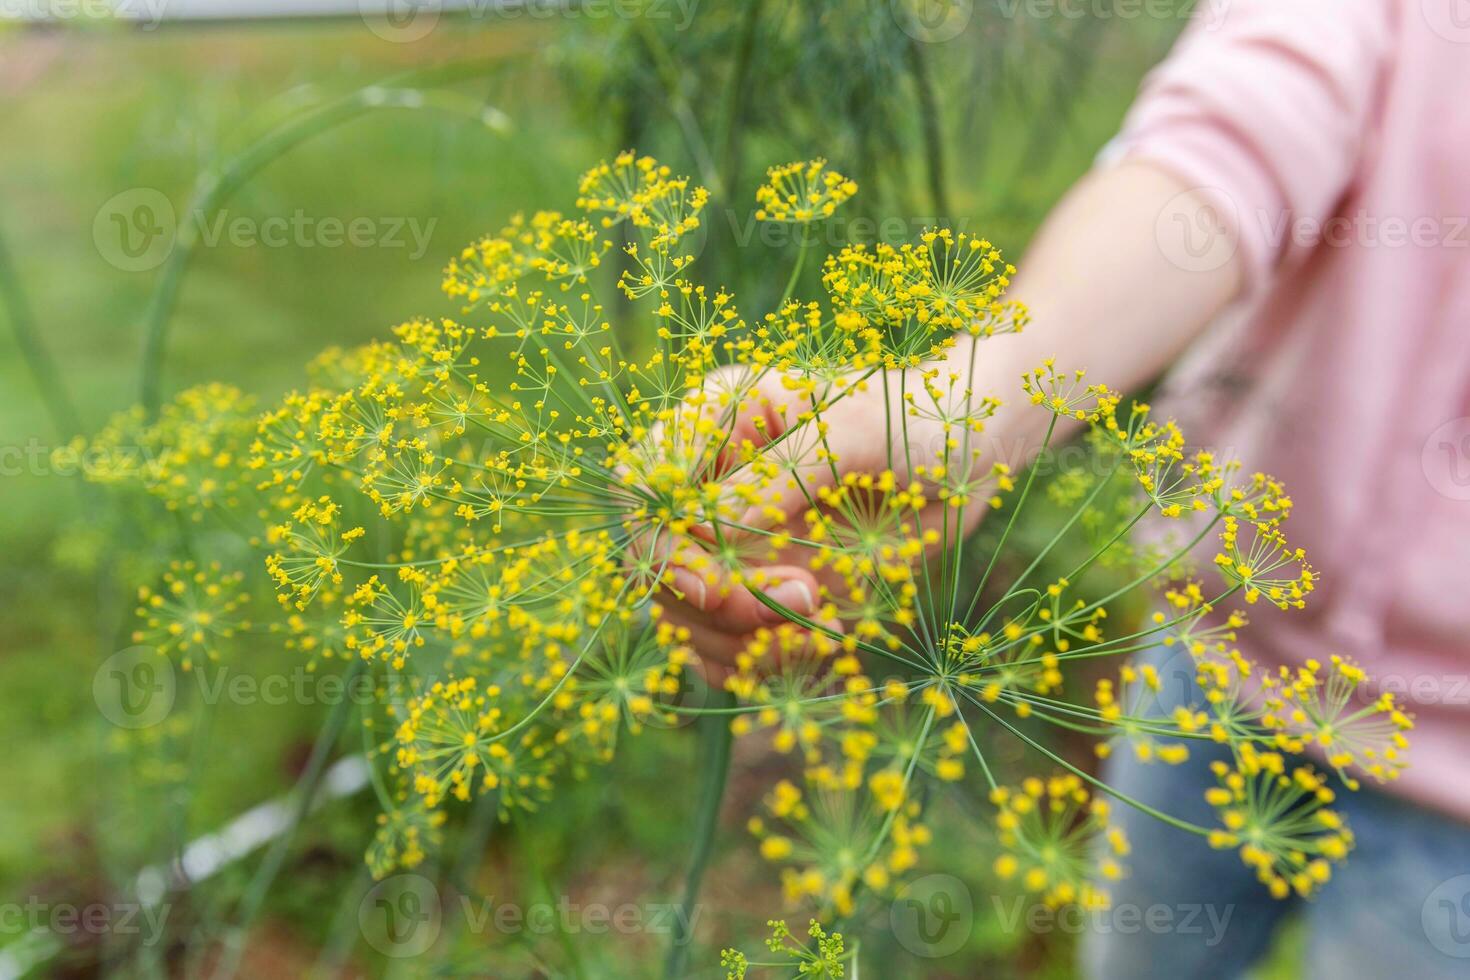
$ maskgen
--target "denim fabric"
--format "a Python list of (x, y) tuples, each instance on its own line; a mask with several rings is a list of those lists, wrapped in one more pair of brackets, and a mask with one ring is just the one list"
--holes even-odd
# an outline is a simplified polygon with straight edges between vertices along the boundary
[[(1333, 879), (1312, 900), (1273, 901), (1234, 851), (1213, 851), (1202, 838), (1169, 826), (1121, 803), (1113, 811), (1132, 843), (1128, 877), (1112, 886), (1113, 911), (1097, 919), (1081, 943), (1082, 974), (1093, 980), (1169, 980), (1243, 977), (1266, 951), (1277, 928), (1292, 914), (1305, 917), (1307, 955), (1301, 974), (1311, 980), (1470, 979), (1470, 826), (1378, 791), (1341, 792), (1336, 808), (1345, 815), (1358, 843), (1344, 865), (1335, 866)], [(1212, 743), (1191, 743), (1191, 760), (1179, 766), (1140, 762), (1121, 746), (1105, 767), (1105, 779), (1125, 794), (1196, 824), (1213, 827), (1218, 822), (1202, 795), (1215, 781), (1208, 763), (1229, 753)], [(1200, 703), (1188, 654), (1164, 648), (1143, 658), (1159, 669), (1163, 691), (1145, 711), (1169, 712), (1178, 703)]]

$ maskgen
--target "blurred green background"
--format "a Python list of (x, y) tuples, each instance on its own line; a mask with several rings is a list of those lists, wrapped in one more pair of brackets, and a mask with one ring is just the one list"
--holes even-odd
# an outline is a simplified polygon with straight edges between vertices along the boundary
[[(98, 663), (117, 649), (147, 551), (49, 451), (138, 400), (149, 311), (172, 266), (155, 263), (194, 215), (199, 192), (236, 157), (298, 123), (302, 138), (263, 156), (259, 169), (201, 215), (204, 228), (306, 226), (275, 243), (232, 234), (195, 244), (165, 317), (161, 393), (220, 379), (269, 399), (303, 382), (303, 364), (324, 346), (360, 344), (413, 314), (452, 315), (438, 288), (445, 258), (520, 210), (571, 206), (578, 172), (626, 145), (653, 153), (715, 187), (702, 265), (754, 309), (780, 291), (781, 242), (736, 249), (754, 187), (767, 164), (823, 154), (864, 186), (859, 215), (899, 218), (904, 235), (938, 217), (991, 236), (1016, 259), (1041, 217), (1114, 132), (1140, 79), (1186, 22), (1187, 2), (1154, 17), (1018, 4), (950, 4), (965, 20), (934, 20), (933, 4), (706, 0), (686, 23), (671, 4), (567, 11), (446, 16), (409, 41), (354, 18), (174, 24), (147, 30), (86, 22), (0, 27), (0, 213), (6, 329), (0, 332), (0, 544), (0, 745), (0, 898), (81, 905), (115, 896), (137, 870), (290, 786), (321, 720), (321, 705), (217, 706), (205, 739), (183, 717), (131, 736), (100, 718), (91, 688)], [(694, 742), (681, 732), (633, 739), (607, 778), (567, 787), (553, 807), (496, 834), (476, 881), (500, 900), (668, 901), (681, 874), (689, 806), (667, 786)], [(349, 798), (327, 805), (307, 823), (249, 941), (242, 976), (393, 973), (353, 932), (374, 805)], [(649, 975), (661, 952), (656, 936), (528, 935), (456, 945), (442, 971), (502, 977)], [(1071, 937), (1008, 928), (989, 901), (976, 900), (977, 925), (967, 945), (948, 959), (919, 964), (878, 942), (864, 967), (883, 977), (1070, 976)], [(95, 937), (68, 936), (41, 975), (187, 974), (186, 934), (237, 902), (253, 861), (247, 858), (179, 901), (168, 946), (140, 960)], [(719, 945), (755, 935), (779, 903), (767, 868), (723, 842), (708, 884), (695, 964), (715, 977)], [(986, 881), (992, 852), (983, 832), (962, 818), (972, 799), (949, 809), (927, 861), (970, 880)], [(117, 249), (138, 204), (162, 197), (176, 216), (172, 238), (140, 261)], [(49, 412), (15, 325), (28, 330), (53, 363), (76, 420)], [(337, 117), (323, 109), (370, 86), (417, 93), (409, 105)], [(300, 658), (267, 635), (248, 649), (248, 671), (289, 671)], [(0, 925), (0, 946), (32, 940), (10, 919)], [(359, 241), (337, 242), (330, 227), (360, 222)], [(729, 806), (727, 842), (741, 839), (741, 811)], [(761, 785), (761, 757), (734, 784)]]

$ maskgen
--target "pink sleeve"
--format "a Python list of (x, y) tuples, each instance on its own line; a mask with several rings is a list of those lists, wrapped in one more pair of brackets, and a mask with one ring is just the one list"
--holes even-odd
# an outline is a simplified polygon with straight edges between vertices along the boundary
[(1160, 165), (1212, 199), (1222, 221), (1232, 224), (1247, 265), (1248, 291), (1257, 291), (1296, 247), (1288, 230), (1304, 219), (1322, 221), (1330, 217), (1354, 178), (1373, 115), (1394, 31), (1393, 0), (1199, 0), (1193, 22), (1166, 61), (1149, 75), (1108, 154), (1111, 158), (1143, 158)]

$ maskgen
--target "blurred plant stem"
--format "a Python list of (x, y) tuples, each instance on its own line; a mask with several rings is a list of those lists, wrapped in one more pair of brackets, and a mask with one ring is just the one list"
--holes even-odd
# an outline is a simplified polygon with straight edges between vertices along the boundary
[[(335, 704), (318, 734), (305, 767), (294, 788), (295, 804), (289, 823), (272, 844), (243, 897), (224, 941), (220, 959), (211, 975), (216, 980), (230, 980), (236, 973), (249, 931), (282, 867), (304, 819), (310, 812), (325, 771), (328, 758), (346, 725), (354, 706), (353, 699), (344, 697)], [(360, 658), (355, 658), (344, 675), (344, 689), (350, 689), (367, 663)]]
[(752, 89), (755, 42), (765, 0), (746, 0), (740, 31), (735, 65), (729, 90), (729, 103), (727, 108), (723, 163), (720, 175), (728, 198), (738, 192), (742, 168), (743, 139)]
[(812, 237), (809, 224), (801, 224), (799, 236), (797, 257), (780, 300), (776, 305), (778, 310), (784, 307), (791, 298), (797, 285), (812, 243)]
[(706, 868), (711, 854), (721, 804), (728, 781), (732, 741), (730, 720), (718, 711), (735, 707), (734, 695), (722, 689), (711, 688), (709, 706), (717, 712), (700, 719), (699, 769), (702, 777), (694, 823), (694, 842), (679, 915), (675, 918), (672, 943), (665, 965), (664, 980), (682, 980), (686, 973), (693, 941), (692, 922)]
[(929, 72), (924, 46), (917, 39), (911, 38), (907, 49), (909, 62), (915, 89), (922, 140), (924, 146), (927, 182), (936, 221), (943, 221), (951, 215), (946, 184), (945, 149), (937, 97)]
[(726, 192), (699, 120), (695, 115), (683, 90), (682, 74), (678, 63), (662, 37), (646, 18), (635, 18), (639, 36), (648, 51), (653, 66), (662, 84), (668, 110), (683, 134), (686, 145), (706, 187), (716, 199), (723, 200)]
[(33, 377), (58, 436), (64, 440), (82, 432), (79, 415), (63, 383), (55, 362), (36, 332), (34, 317), (2, 233), (0, 233), (0, 300), (25, 363)]
[(1109, 23), (1105, 20), (1081, 19), (1073, 26), (1062, 42), (1069, 55), (1048, 80), (1046, 111), (1051, 124), (1032, 127), (1026, 136), (1024, 147), (1018, 158), (1012, 182), (1018, 183), (1033, 175), (1047, 172), (1053, 164), (1060, 143), (1068, 131), (1067, 123), (1077, 106), (1076, 92), (1085, 88), (1093, 74), (1103, 41), (1107, 37)]
[(344, 894), (316, 960), (308, 976), (320, 980), (342, 977), (344, 965), (359, 935), (358, 913), (361, 901), (360, 896), (365, 894), (373, 879), (365, 863), (358, 870)]

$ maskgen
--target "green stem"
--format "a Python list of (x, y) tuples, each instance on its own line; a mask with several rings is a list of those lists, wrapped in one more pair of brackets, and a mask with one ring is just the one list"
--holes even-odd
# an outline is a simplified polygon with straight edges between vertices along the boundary
[[(1013, 529), (1028, 498), (1039, 467), (1033, 463), (1028, 469), (1027, 476), (1007, 522), (996, 544), (967, 609), (964, 619), (968, 620), (973, 615)], [(1038, 459), (1047, 452), (1056, 428), (1057, 418), (1054, 414), (1049, 423), (1038, 453)]]
[(917, 100), (931, 201), (936, 212), (935, 221), (944, 221), (950, 213), (946, 184), (944, 160), (944, 144), (936, 95), (929, 72), (923, 43), (911, 36), (907, 51)]
[(710, 145), (700, 125), (700, 118), (693, 110), (681, 87), (681, 70), (667, 44), (647, 17), (634, 17), (633, 22), (664, 88), (667, 99), (667, 108), (684, 136), (686, 144), (707, 188), (716, 199), (724, 199), (726, 191), (710, 150)]
[[(246, 936), (283, 865), (302, 823), (310, 812), (326, 768), (327, 761), (351, 713), (353, 702), (351, 698), (343, 698), (333, 707), (315, 741), (305, 768), (294, 787), (295, 805), (288, 825), (272, 844), (240, 904), (235, 925), (225, 940), (219, 963), (213, 972), (214, 980), (230, 980), (238, 968)], [(344, 676), (345, 686), (350, 687), (365, 665), (365, 661), (357, 658)]]
[(810, 243), (810, 224), (802, 224), (798, 247), (798, 255), (791, 273), (780, 300), (775, 307), (778, 311), (784, 307), (793, 294), (803, 268)]
[(346, 961), (354, 943), (360, 935), (357, 914), (359, 907), (359, 896), (365, 893), (373, 879), (365, 864), (359, 868), (333, 916), (328, 933), (309, 975), (317, 980), (329, 980), (343, 975), (343, 965)]
[[(672, 944), (665, 963), (664, 980), (681, 980), (686, 972), (693, 938), (689, 930), (705, 871), (711, 852), (721, 804), (728, 780), (731, 749), (733, 739), (729, 721), (719, 714), (701, 720), (700, 768), (703, 776), (695, 819), (695, 838), (679, 914), (675, 920)], [(714, 708), (728, 708), (734, 705), (734, 696), (725, 690), (712, 690), (711, 703)]]
[(722, 172), (723, 185), (727, 195), (734, 194), (738, 188), (742, 155), (742, 142), (746, 127), (745, 121), (752, 88), (755, 43), (764, 0), (746, 0), (734, 69), (730, 86), (726, 123), (724, 165)]
[(78, 413), (62, 382), (55, 362), (37, 335), (33, 316), (3, 238), (0, 235), (0, 304), (4, 309), (22, 356), (34, 379), (58, 435), (65, 439), (82, 432)]
[(966, 693), (964, 697), (1022, 742), (1103, 792), (1175, 828), (1202, 836), (1209, 836), (1211, 830), (1170, 815), (1120, 791), (1089, 773), (1068, 762), (1007, 722), (978, 699)]
[[(1115, 464), (1096, 484), (1087, 496), (1052, 537), (1050, 541), (1039, 551), (1028, 566), (1013, 581), (1009, 591), (1013, 591), (1030, 576), (1078, 520), (1089, 511), (1101, 491), (1106, 488), (1121, 467), (1121, 462)], [(1094, 558), (1102, 554), (1125, 533), (1132, 528), (1133, 523), (1129, 523), (1126, 528), (1101, 548), (1094, 550)]]

